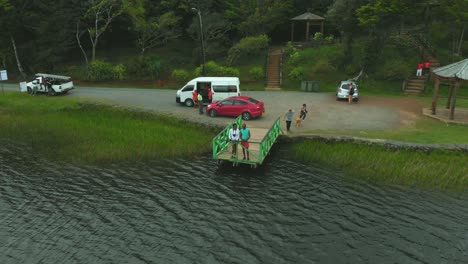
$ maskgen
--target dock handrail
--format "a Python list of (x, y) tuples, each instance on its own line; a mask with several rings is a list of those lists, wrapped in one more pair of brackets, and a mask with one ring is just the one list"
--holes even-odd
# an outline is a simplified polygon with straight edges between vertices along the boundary
[[(260, 142), (249, 142), (259, 144), (259, 151), (257, 159), (257, 163), (261, 165), (275, 142), (279, 135), (280, 134), (284, 133), (281, 127), (281, 122), (279, 117), (274, 123), (267, 133)], [(234, 122), (225, 127), (212, 141), (213, 159), (217, 159), (222, 153), (226, 151), (231, 144), (229, 137), (229, 130), (232, 128), (233, 124), (237, 124), (238, 127), (241, 127), (243, 121), (241, 116), (236, 118)], [(252, 163), (247, 161), (243, 161), (243, 163)], [(251, 153), (249, 149), (245, 149), (250, 153)], [(254, 153), (252, 156), (256, 156)]]

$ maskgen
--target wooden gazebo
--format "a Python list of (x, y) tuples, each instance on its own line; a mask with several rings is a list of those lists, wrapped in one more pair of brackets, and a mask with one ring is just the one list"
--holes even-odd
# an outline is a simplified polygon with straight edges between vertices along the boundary
[(324, 29), (324, 24), (325, 18), (322, 17), (311, 13), (307, 12), (303, 14), (295, 17), (291, 19), (291, 42), (295, 41), (294, 40), (294, 28), (295, 22), (301, 21), (305, 21), (306, 23), (305, 41), (309, 41), (309, 29), (310, 25), (320, 25), (320, 31), (323, 35)]
[(435, 76), (435, 87), (433, 96), (432, 107), (432, 114), (436, 116), (437, 100), (438, 100), (440, 84), (443, 83), (447, 83), (449, 86), (449, 91), (446, 109), (450, 109), (450, 119), (453, 120), (454, 116), (456, 101), (456, 96), (461, 84), (468, 81), (468, 59), (466, 59), (443, 67), (435, 69), (433, 72)]

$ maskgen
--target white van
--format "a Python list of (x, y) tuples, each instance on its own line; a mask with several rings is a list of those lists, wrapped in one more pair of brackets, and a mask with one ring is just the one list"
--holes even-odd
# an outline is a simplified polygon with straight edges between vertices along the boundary
[(192, 98), (194, 90), (202, 94), (203, 98), (203, 104), (209, 104), (208, 96), (208, 92), (211, 88), (213, 94), (212, 99), (213, 102), (219, 101), (232, 96), (240, 96), (240, 82), (238, 77), (199, 77), (190, 81), (182, 88), (177, 91), (176, 98), (176, 102), (191, 107), (195, 104)]

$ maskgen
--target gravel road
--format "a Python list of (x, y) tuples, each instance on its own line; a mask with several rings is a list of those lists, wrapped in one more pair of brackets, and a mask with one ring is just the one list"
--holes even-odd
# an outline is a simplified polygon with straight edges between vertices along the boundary
[[(292, 128), (292, 133), (300, 133), (310, 130), (381, 130), (394, 129), (402, 124), (401, 112), (388, 104), (383, 106), (375, 105), (374, 99), (363, 96), (358, 103), (349, 105), (346, 101), (336, 101), (333, 93), (315, 93), (280, 91), (243, 91), (243, 95), (251, 96), (265, 102), (266, 113), (260, 118), (248, 121), (248, 126), (266, 128), (270, 127), (275, 120), (280, 117), (290, 108), (298, 114), (300, 108), (303, 103), (307, 104), (309, 113), (301, 128)], [(122, 88), (110, 88), (78, 87), (63, 96), (72, 97), (87, 98), (111, 104), (115, 104), (172, 115), (197, 122), (221, 125), (226, 125), (234, 120), (233, 118), (221, 117), (212, 118), (207, 115), (199, 115), (197, 108), (190, 108), (180, 105), (175, 102), (176, 90)], [(4, 84), (4, 91), (19, 91), (18, 85)]]

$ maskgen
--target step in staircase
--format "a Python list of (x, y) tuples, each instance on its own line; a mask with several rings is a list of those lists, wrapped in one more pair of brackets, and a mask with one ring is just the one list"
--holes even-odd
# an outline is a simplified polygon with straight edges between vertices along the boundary
[(404, 91), (405, 94), (416, 95), (418, 95), (422, 93), (425, 89), (426, 82), (427, 76), (412, 76), (414, 77), (409, 77), (406, 81), (406, 83)]
[(281, 69), (283, 49), (280, 47), (273, 47), (272, 49), (271, 47), (268, 55), (267, 74), (267, 84), (265, 89), (268, 90), (281, 90)]

